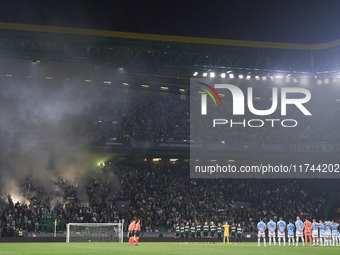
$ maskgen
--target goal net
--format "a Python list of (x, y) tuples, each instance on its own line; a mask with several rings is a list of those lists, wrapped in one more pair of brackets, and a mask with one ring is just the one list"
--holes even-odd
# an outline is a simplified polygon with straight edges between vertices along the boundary
[(123, 223), (69, 223), (67, 225), (66, 242), (123, 242)]

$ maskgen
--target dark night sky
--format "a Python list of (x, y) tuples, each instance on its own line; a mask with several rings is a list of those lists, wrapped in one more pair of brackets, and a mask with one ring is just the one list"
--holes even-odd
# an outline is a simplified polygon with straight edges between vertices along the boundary
[(104, 29), (117, 31), (140, 32), (175, 35), (184, 35), (217, 38), (285, 42), (313, 43), (326, 42), (340, 38), (340, 0), (265, 0), (259, 1), (249, 0), (181, 1), (150, 1), (128, 0), (90, 1), (66, 1), (62, 0), (56, 1), (8, 1), (0, 0), (0, 21), (47, 25)]

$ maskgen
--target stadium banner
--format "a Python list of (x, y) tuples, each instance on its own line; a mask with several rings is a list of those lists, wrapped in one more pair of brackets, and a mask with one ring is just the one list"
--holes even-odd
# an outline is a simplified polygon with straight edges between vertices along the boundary
[[(241, 78), (235, 80), (234, 73), (216, 77), (207, 73), (204, 78), (190, 78), (190, 174), (191, 178), (340, 178), (340, 161), (334, 156), (340, 149), (339, 145), (329, 143), (338, 137), (338, 128), (333, 116), (329, 113), (330, 105), (338, 101), (318, 97), (322, 91), (320, 87), (312, 86), (316, 79), (306, 79), (299, 81), (295, 78), (286, 77), (280, 79), (261, 77), (257, 76), (257, 82)], [(289, 158), (273, 158), (272, 152), (290, 152)], [(249, 151), (256, 153), (261, 152), (260, 157), (249, 157)], [(229, 151), (235, 151), (239, 152), (237, 160), (232, 157)], [(299, 160), (298, 154), (303, 155), (303, 160)], [(324, 128), (325, 132), (321, 132), (320, 128)], [(222, 153), (214, 153), (214, 151), (222, 151)]]

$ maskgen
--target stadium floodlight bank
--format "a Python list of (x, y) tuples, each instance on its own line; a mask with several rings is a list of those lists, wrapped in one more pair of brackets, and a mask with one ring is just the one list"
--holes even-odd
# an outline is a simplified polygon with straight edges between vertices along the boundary
[(123, 223), (68, 223), (67, 225), (66, 242), (123, 242)]

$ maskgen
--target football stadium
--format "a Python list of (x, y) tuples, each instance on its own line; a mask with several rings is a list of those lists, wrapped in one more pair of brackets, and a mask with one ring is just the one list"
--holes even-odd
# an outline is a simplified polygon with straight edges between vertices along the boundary
[[(214, 15), (215, 28), (228, 9), (246, 8), (250, 14), (254, 1), (243, 1), (218, 1), (221, 11), (213, 10), (204, 21), (189, 13), (207, 11), (204, 6), (181, 15), (176, 6), (169, 6), (167, 12), (153, 1), (149, 8), (135, 1), (113, 5), (83, 3), (64, 5), (75, 9), (71, 11), (53, 3), (42, 6), (23, 4), (17, 9), (6, 6), (0, 11), (0, 163), (0, 254), (289, 254), (314, 254), (337, 253), (340, 247), (340, 36), (336, 31), (340, 24), (338, 3), (330, 1), (295, 3), (291, 16), (274, 16), (265, 11), (279, 9), (279, 13), (291, 10), (279, 1), (264, 7), (257, 3), (256, 11), (264, 9), (260, 20), (270, 28), (270, 20), (286, 24), (281, 27), (298, 31), (295, 35), (273, 37), (274, 32), (239, 34), (235, 32), (244, 26), (236, 22), (228, 36), (213, 29), (187, 31), (188, 27), (200, 26)], [(104, 18), (113, 6), (123, 25), (117, 28)], [(92, 8), (98, 13), (92, 16), (94, 22), (72, 23), (70, 16), (80, 19)], [(309, 37), (298, 30), (300, 20), (311, 21), (308, 28), (314, 35)], [(240, 17), (250, 23), (255, 17), (239, 11), (227, 18)], [(150, 20), (156, 28), (165, 26), (164, 30), (151, 29)], [(307, 9), (305, 14), (298, 13), (301, 8)]]

